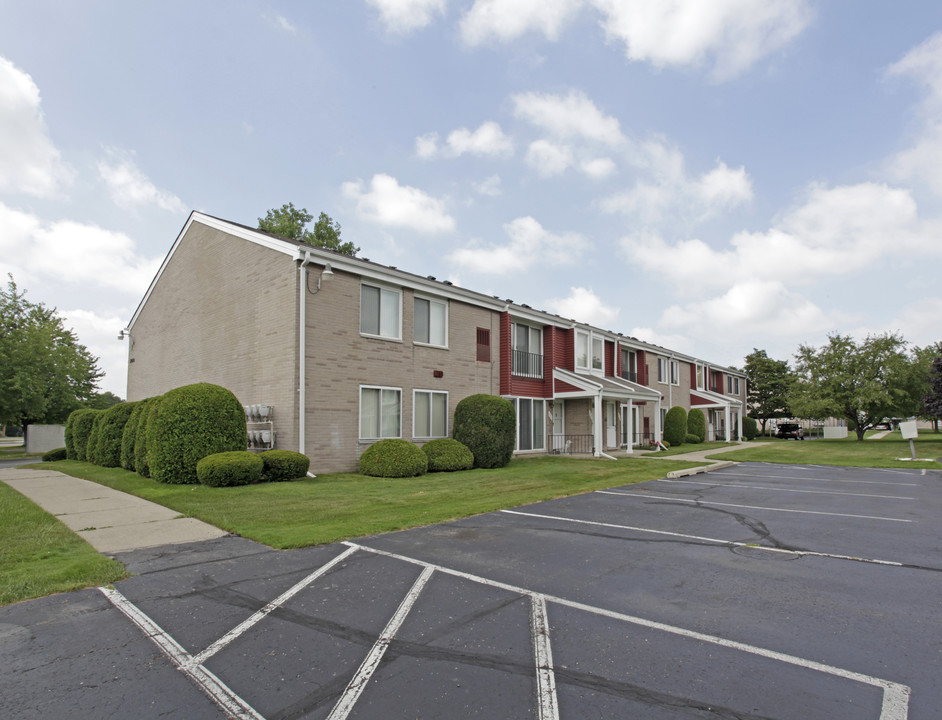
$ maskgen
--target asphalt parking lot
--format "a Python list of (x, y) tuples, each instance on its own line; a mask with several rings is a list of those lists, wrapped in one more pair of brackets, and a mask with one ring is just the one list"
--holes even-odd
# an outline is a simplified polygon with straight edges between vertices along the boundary
[(121, 555), (135, 575), (112, 589), (87, 590), (0, 608), (0, 716), (22, 718), (180, 717), (185, 718), (562, 718), (891, 720), (939, 718), (942, 701), (937, 669), (942, 665), (942, 472), (745, 464), (707, 474), (620, 487), (429, 527), (297, 551), (279, 552), (236, 537)]

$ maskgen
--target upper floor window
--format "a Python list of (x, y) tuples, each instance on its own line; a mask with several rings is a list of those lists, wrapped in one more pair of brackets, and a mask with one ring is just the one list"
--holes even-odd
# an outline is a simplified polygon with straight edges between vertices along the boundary
[(603, 338), (594, 336), (590, 333), (582, 331), (576, 331), (575, 340), (575, 365), (577, 369), (591, 370), (602, 372), (604, 367), (604, 342)]
[(678, 361), (674, 360), (669, 360), (670, 378), (670, 383), (673, 385), (680, 385), (680, 366)]
[(542, 329), (514, 322), (512, 326), (513, 344), (513, 355), (512, 370), (513, 374), (526, 377), (543, 378)]
[(401, 325), (400, 318), (401, 296), (400, 291), (377, 286), (361, 284), (360, 330), (362, 334), (392, 339), (401, 339)]
[(638, 382), (637, 373), (637, 359), (636, 352), (623, 348), (621, 350), (621, 377), (633, 382)]
[(659, 358), (657, 360), (657, 378), (659, 383), (668, 383), (668, 362), (666, 358)]
[(414, 302), (414, 342), (443, 347), (447, 347), (447, 302), (415, 297)]
[(700, 390), (705, 390), (705, 370), (703, 365), (697, 364), (696, 367), (696, 388)]
[(587, 332), (576, 331), (575, 338), (575, 365), (577, 369), (589, 369), (589, 336)]
[(491, 358), (490, 353), (490, 329), (482, 328), (476, 328), (477, 361), (490, 362)]
[(600, 337), (593, 336), (591, 345), (592, 347), (592, 369), (595, 370), (602, 371), (604, 367), (604, 340)]
[(728, 394), (735, 395), (740, 395), (740, 378), (731, 376), (727, 376), (727, 390)]

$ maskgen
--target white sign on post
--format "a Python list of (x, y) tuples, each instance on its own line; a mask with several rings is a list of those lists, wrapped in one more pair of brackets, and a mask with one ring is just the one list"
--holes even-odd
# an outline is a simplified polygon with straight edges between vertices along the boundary
[(918, 437), (917, 423), (914, 419), (913, 421), (907, 421), (899, 423), (899, 427), (903, 439), (913, 439)]

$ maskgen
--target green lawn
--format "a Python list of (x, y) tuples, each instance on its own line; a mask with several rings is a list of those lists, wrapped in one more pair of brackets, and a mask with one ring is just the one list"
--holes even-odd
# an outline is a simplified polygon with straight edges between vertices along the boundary
[(54, 517), (5, 484), (0, 481), (0, 605), (60, 592), (110, 583), (128, 576), (124, 567), (116, 561), (103, 556)]
[(120, 469), (104, 468), (73, 461), (63, 461), (36, 466), (80, 477), (130, 493), (275, 548), (294, 548), (436, 523), (554, 498), (663, 477), (669, 471), (698, 465), (681, 461), (652, 462), (637, 458), (606, 460), (541, 457), (513, 460), (506, 468), (430, 474), (416, 478), (382, 479), (353, 474), (329, 474), (313, 479), (216, 489), (199, 485), (164, 485)]
[(808, 440), (802, 441), (761, 438), (756, 440), (769, 443), (763, 446), (727, 452), (710, 456), (714, 460), (752, 461), (780, 463), (829, 465), (865, 467), (942, 469), (942, 435), (923, 431), (915, 441), (916, 458), (935, 458), (930, 462), (901, 461), (897, 459), (912, 457), (909, 441), (903, 440), (899, 432), (894, 432), (882, 439), (866, 439), (861, 442), (852, 434), (845, 440)]

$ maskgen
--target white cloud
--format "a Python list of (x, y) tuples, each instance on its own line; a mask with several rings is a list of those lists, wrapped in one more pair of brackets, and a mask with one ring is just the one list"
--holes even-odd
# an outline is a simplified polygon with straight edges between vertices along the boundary
[(478, 183), (473, 184), (475, 191), (482, 195), (494, 197), (502, 195), (501, 182), (501, 177), (495, 174), (488, 177)]
[(716, 250), (699, 239), (685, 240), (672, 245), (655, 235), (641, 235), (624, 239), (621, 246), (628, 257), (648, 271), (662, 274), (684, 291), (693, 292), (710, 287), (728, 287), (748, 278), (757, 281), (787, 281), (809, 283), (823, 277), (845, 275), (874, 265), (885, 258), (905, 250), (933, 255), (942, 253), (934, 229), (919, 224), (915, 202), (907, 191), (872, 183), (832, 188), (812, 186), (804, 203), (786, 214), (769, 231), (758, 233), (742, 232), (733, 237), (729, 248)]
[(186, 213), (186, 207), (180, 199), (171, 193), (159, 190), (137, 167), (133, 159), (133, 153), (124, 153), (110, 147), (106, 152), (108, 157), (98, 161), (97, 166), (100, 176), (108, 187), (113, 203), (124, 209), (134, 209), (147, 205), (154, 205), (170, 212)]
[(617, 307), (605, 305), (591, 288), (577, 287), (571, 287), (568, 297), (547, 300), (545, 304), (548, 310), (564, 317), (603, 328), (612, 328), (617, 321), (620, 309)]
[(570, 90), (566, 96), (548, 93), (528, 92), (515, 95), (511, 98), (515, 116), (532, 124), (561, 139), (578, 139), (595, 142), (610, 146), (617, 146), (625, 143), (618, 119), (604, 113), (582, 91)]
[(49, 138), (41, 109), (40, 91), (31, 76), (19, 69), (8, 60), (0, 56), (0, 166), (0, 191), (44, 197), (55, 196), (74, 180), (74, 170), (62, 161), (60, 153)]
[(0, 204), (0, 273), (12, 272), (16, 278), (51, 279), (83, 290), (87, 287), (105, 287), (128, 293), (135, 298), (142, 296), (156, 273), (162, 258), (146, 258), (139, 255), (132, 240), (124, 234), (69, 220), (46, 222), (31, 214)]
[(413, 187), (399, 185), (396, 178), (381, 173), (373, 175), (369, 190), (365, 191), (361, 180), (342, 183), (341, 190), (344, 197), (355, 201), (359, 213), (369, 220), (383, 226), (413, 229), (420, 232), (449, 232), (455, 230), (455, 220), (447, 211), (444, 202), (427, 194), (421, 190)]
[(714, 78), (723, 79), (735, 76), (763, 57), (784, 47), (805, 29), (812, 19), (807, 0), (671, 0), (520, 0), (476, 0), (461, 20), (461, 34), (466, 44), (475, 45), (492, 40), (507, 42), (529, 32), (537, 32), (554, 42), (561, 31), (582, 9), (591, 7), (601, 15), (601, 25), (608, 39), (624, 44), (626, 56), (631, 60), (649, 62), (657, 67), (699, 65), (712, 60)]
[(615, 173), (617, 169), (615, 161), (608, 157), (599, 157), (585, 160), (581, 163), (580, 167), (585, 174), (594, 179), (603, 179)]
[(451, 261), (460, 266), (482, 274), (505, 274), (523, 271), (539, 262), (560, 266), (572, 263), (588, 249), (589, 244), (584, 237), (576, 233), (557, 235), (549, 232), (534, 218), (528, 216), (515, 219), (502, 227), (511, 240), (508, 244), (485, 246), (478, 244), (454, 250), (450, 256)]
[(436, 15), (443, 15), (446, 7), (446, 0), (367, 0), (380, 14), (381, 19), (388, 32), (400, 34), (406, 34), (418, 29), (423, 28), (432, 23)]
[(270, 15), (266, 15), (263, 16), (267, 22), (277, 29), (292, 35), (297, 35), (298, 31), (296, 26), (281, 14)]
[(938, 195), (942, 195), (942, 32), (939, 32), (912, 50), (888, 69), (887, 73), (892, 76), (910, 76), (927, 87), (928, 95), (922, 107), (923, 125), (912, 146), (889, 159), (889, 170), (892, 177), (902, 180), (916, 180), (924, 182)]
[(480, 44), (493, 38), (505, 42), (514, 39), (531, 30), (541, 32), (550, 40), (557, 39), (560, 29), (582, 5), (581, 0), (515, 0), (511, 2), (504, 0), (477, 0), (461, 20), (461, 34), (465, 42), (470, 45)]
[(117, 339), (118, 332), (127, 325), (129, 317), (120, 317), (116, 315), (102, 315), (83, 309), (61, 310), (65, 326), (71, 328), (80, 342), (95, 356), (99, 358), (99, 367), (105, 374), (100, 383), (100, 390), (111, 392), (125, 399), (127, 392), (128, 339), (121, 341)]
[(463, 127), (452, 131), (448, 136), (443, 147), (439, 147), (437, 133), (429, 133), (415, 139), (416, 156), (425, 159), (430, 159), (440, 155), (456, 157), (466, 154), (496, 157), (513, 155), (513, 140), (505, 134), (497, 122), (487, 121), (473, 131)]
[(538, 140), (531, 143), (527, 151), (526, 162), (537, 171), (540, 176), (549, 177), (560, 174), (573, 164), (574, 160), (572, 150), (564, 145), (558, 145), (546, 140)]

